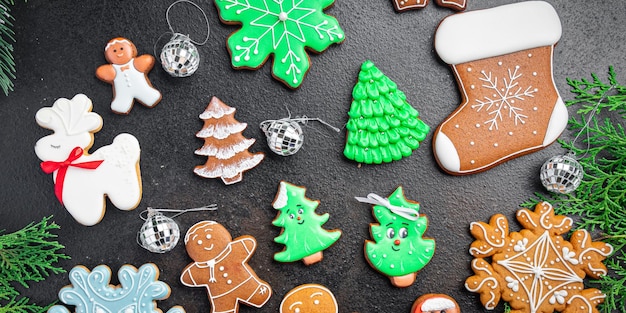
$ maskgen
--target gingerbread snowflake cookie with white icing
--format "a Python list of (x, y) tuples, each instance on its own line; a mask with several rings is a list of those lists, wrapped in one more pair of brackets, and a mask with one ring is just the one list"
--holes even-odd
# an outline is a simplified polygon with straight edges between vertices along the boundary
[(462, 104), (440, 124), (434, 133), (433, 146), (436, 159), (443, 170), (454, 175), (464, 175), (484, 171), (511, 159), (542, 149), (555, 141), (566, 127), (568, 118), (567, 110), (554, 84), (552, 72), (552, 58), (554, 47), (560, 38), (562, 29), (557, 13), (551, 5), (542, 1), (528, 1), (493, 8), (457, 14), (447, 17), (440, 23), (435, 36), (435, 48), (440, 58), (451, 66), (456, 78), (462, 98)]
[(576, 230), (567, 242), (561, 235), (569, 232), (572, 226), (572, 218), (555, 215), (552, 205), (544, 201), (536, 205), (535, 210), (522, 209), (517, 212), (517, 219), (524, 229), (519, 232), (510, 232), (507, 218), (501, 214), (493, 215), (489, 223), (479, 222), (471, 223), (470, 232), (477, 239), (471, 245), (469, 252), (474, 258), (471, 265), (475, 274), (466, 280), (465, 286), (470, 291), (479, 293), (482, 304), (488, 309), (494, 309), (501, 299), (509, 303), (513, 313), (530, 312), (534, 313), (563, 312), (597, 312), (596, 306), (604, 301), (605, 295), (599, 290), (592, 288), (585, 288), (583, 280), (587, 275), (595, 279), (607, 274), (607, 270), (602, 261), (613, 252), (612, 246), (606, 243), (593, 241), (586, 230)]

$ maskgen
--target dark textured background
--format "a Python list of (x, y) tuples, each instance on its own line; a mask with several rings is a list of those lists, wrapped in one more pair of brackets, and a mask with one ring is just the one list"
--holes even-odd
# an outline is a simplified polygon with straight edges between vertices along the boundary
[[(163, 101), (151, 110), (137, 105), (128, 116), (115, 115), (110, 111), (111, 87), (95, 78), (95, 68), (105, 63), (103, 49), (109, 38), (124, 36), (136, 43), (140, 54), (151, 53), (157, 37), (167, 30), (165, 12), (171, 1), (67, 0), (17, 2), (13, 10), (15, 16), (17, 77), (15, 90), (8, 97), (0, 96), (0, 228), (10, 232), (50, 214), (61, 227), (57, 237), (72, 258), (59, 264), (69, 271), (77, 263), (90, 268), (107, 263), (115, 274), (122, 264), (156, 263), (161, 270), (161, 279), (172, 287), (170, 299), (157, 303), (164, 311), (179, 303), (190, 312), (208, 312), (209, 304), (204, 289), (182, 287), (178, 278), (183, 267), (190, 262), (182, 244), (167, 254), (152, 254), (135, 244), (135, 234), (143, 223), (138, 214), (147, 207), (187, 208), (213, 203), (220, 205), (217, 212), (192, 213), (176, 218), (183, 232), (200, 219), (213, 219), (225, 225), (234, 236), (249, 234), (258, 239), (258, 248), (250, 263), (261, 278), (271, 283), (275, 294), (261, 310), (242, 306), (241, 312), (276, 312), (285, 292), (302, 283), (321, 283), (334, 291), (342, 312), (408, 312), (414, 300), (423, 293), (448, 293), (457, 299), (464, 312), (482, 312), (477, 295), (466, 291), (462, 283), (470, 275), (468, 247), (472, 240), (468, 230), (469, 222), (483, 220), (500, 211), (513, 220), (519, 204), (543, 189), (538, 180), (539, 167), (549, 157), (564, 151), (557, 145), (514, 160), (483, 173), (464, 177), (449, 176), (439, 169), (432, 154), (432, 132), (413, 156), (391, 164), (359, 167), (342, 156), (345, 130), (339, 135), (313, 121), (305, 129), (305, 146), (296, 155), (284, 158), (270, 153), (258, 124), (263, 120), (287, 117), (286, 105), (294, 115), (316, 116), (338, 127), (346, 124), (352, 89), (362, 62), (369, 58), (395, 82), (433, 130), (461, 101), (450, 68), (438, 59), (433, 48), (433, 36), (439, 20), (454, 12), (431, 4), (425, 9), (397, 14), (389, 0), (339, 0), (326, 12), (337, 17), (347, 37), (343, 44), (331, 46), (324, 54), (311, 56), (312, 67), (300, 89), (292, 91), (271, 77), (269, 63), (258, 71), (232, 70), (224, 41), (237, 27), (220, 24), (214, 4), (205, 0), (198, 2), (210, 18), (211, 40), (200, 48), (202, 62), (197, 74), (185, 79), (171, 78), (158, 66), (149, 75), (152, 82), (163, 94)], [(110, 143), (115, 135), (125, 131), (137, 136), (142, 148), (143, 199), (137, 210), (124, 213), (110, 204), (102, 222), (92, 227), (79, 226), (55, 199), (52, 178), (41, 171), (32, 147), (39, 138), (51, 133), (35, 124), (34, 115), (39, 108), (52, 105), (58, 97), (72, 98), (77, 92), (90, 96), (105, 125), (96, 135), (93, 150)], [(369, 266), (363, 256), (363, 241), (369, 238), (370, 206), (356, 202), (353, 197), (375, 192), (385, 197), (401, 184), (408, 198), (419, 201), (430, 222), (426, 235), (435, 238), (438, 246), (434, 258), (418, 275), (416, 284), (402, 290), (391, 286), (388, 280)], [(604, 78), (609, 65), (615, 65), (620, 81), (625, 81), (626, 10), (622, 1), (585, 1), (551, 0), (561, 18), (563, 34), (554, 54), (554, 78), (564, 100), (573, 98), (565, 79), (589, 77), (592, 71)], [(195, 177), (191, 169), (207, 160), (192, 153), (203, 144), (193, 135), (203, 126), (199, 116), (213, 94), (237, 109), (236, 119), (249, 124), (243, 135), (258, 141), (250, 150), (267, 152), (265, 161), (244, 175), (243, 182), (226, 187), (221, 181)], [(276, 213), (271, 206), (280, 179), (308, 187), (308, 197), (322, 201), (316, 212), (332, 214), (324, 228), (343, 230), (343, 237), (325, 252), (325, 260), (308, 268), (300, 262), (285, 264), (274, 262), (271, 255), (285, 247), (272, 241), (281, 231), (270, 224)], [(202, 18), (193, 7), (182, 4), (171, 11), (176, 30), (201, 39), (204, 31)], [(66, 274), (53, 276), (23, 292), (41, 305), (54, 301), (60, 288), (70, 283)], [(469, 0), (468, 10), (487, 8), (516, 1), (504, 0)], [(569, 130), (563, 136), (573, 137)]]

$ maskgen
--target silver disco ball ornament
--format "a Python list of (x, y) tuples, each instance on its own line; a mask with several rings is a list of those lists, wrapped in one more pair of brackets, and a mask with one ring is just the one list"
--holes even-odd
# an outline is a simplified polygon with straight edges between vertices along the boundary
[(179, 241), (180, 235), (180, 230), (178, 224), (172, 219), (153, 209), (148, 208), (148, 216), (145, 222), (137, 234), (137, 241), (139, 245), (151, 252), (158, 253), (164, 253), (173, 249)]
[(577, 189), (582, 181), (584, 174), (583, 168), (577, 160), (568, 155), (559, 155), (553, 157), (544, 163), (540, 171), (540, 178), (543, 185), (548, 191), (565, 194), (567, 194)]
[(275, 153), (282, 156), (289, 156), (294, 154), (303, 146), (304, 135), (302, 129), (298, 123), (298, 122), (288, 119), (283, 119), (279, 120), (272, 120), (261, 122), (261, 128), (264, 132), (266, 136), (269, 148)]
[(188, 36), (179, 33), (175, 33), (168, 43), (164, 46), (160, 55), (161, 64), (164, 70), (174, 77), (186, 77), (192, 75), (198, 68), (200, 61), (199, 53), (197, 47), (193, 44)]

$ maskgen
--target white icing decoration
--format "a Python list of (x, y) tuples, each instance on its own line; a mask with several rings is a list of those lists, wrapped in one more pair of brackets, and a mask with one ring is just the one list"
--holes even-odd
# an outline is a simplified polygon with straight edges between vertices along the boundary
[(511, 289), (511, 290), (515, 292), (519, 291), (519, 281), (509, 276), (506, 276), (505, 279), (507, 283), (507, 287)]
[(446, 298), (440, 297), (436, 297), (434, 298), (430, 298), (423, 302), (423, 303), (420, 308), (422, 312), (441, 311), (456, 308), (456, 307), (455, 303), (451, 300)]
[(115, 77), (113, 83), (115, 89), (114, 98), (111, 103), (111, 109), (115, 112), (125, 114), (131, 110), (134, 99), (136, 99), (146, 106), (152, 107), (160, 101), (161, 97), (161, 93), (149, 84), (145, 74), (137, 70), (134, 65), (134, 58), (125, 64), (111, 64), (115, 71)]
[(273, 207), (276, 209), (281, 209), (287, 205), (288, 197), (286, 188), (286, 184), (285, 182), (281, 182), (279, 186), (279, 192), (277, 193), (275, 201), (273, 203)]
[[(121, 134), (115, 137), (111, 145), (104, 146), (89, 155), (87, 149), (92, 145), (93, 133), (99, 131), (102, 125), (102, 119), (97, 113), (91, 112), (92, 107), (91, 100), (84, 95), (79, 94), (70, 100), (62, 98), (55, 101), (52, 107), (40, 109), (36, 115), (36, 121), (40, 126), (53, 130), (53, 134), (43, 137), (36, 143), (35, 150), (37, 156), (43, 161), (50, 161), (61, 162), (66, 160), (73, 149), (77, 147), (83, 148), (85, 154), (72, 163), (80, 163), (94, 161), (104, 161), (95, 169), (85, 169), (69, 166), (63, 183), (62, 199), (65, 207), (72, 216), (80, 223), (87, 226), (96, 225), (102, 218), (106, 209), (105, 195), (108, 196), (113, 205), (122, 210), (132, 210), (138, 205), (141, 199), (141, 179), (138, 167), (140, 155), (140, 148), (137, 139), (129, 134)], [(58, 170), (53, 173), (53, 179), (55, 183)]]
[(473, 60), (477, 60), (537, 47), (554, 45), (561, 37), (562, 29), (559, 17), (553, 7), (545, 1), (526, 1), (487, 9), (451, 15), (446, 18), (440, 23), (435, 35), (435, 48), (441, 59), (449, 64), (458, 64)]
[(228, 159), (240, 152), (247, 150), (256, 140), (250, 138), (246, 138), (242, 140), (237, 142), (230, 146), (218, 145), (206, 144), (202, 147), (196, 150), (195, 153), (196, 155), (200, 155), (212, 157), (215, 157), (219, 159)]
[(200, 138), (208, 138), (213, 137), (217, 139), (226, 139), (229, 135), (242, 132), (248, 125), (245, 123), (235, 123), (229, 124), (219, 124), (216, 126), (210, 125), (207, 127), (202, 128), (199, 132), (195, 135)]
[[(582, 283), (583, 279), (565, 262), (559, 263), (559, 267), (551, 267), (549, 255), (561, 255), (548, 231), (545, 231), (529, 246), (524, 250), (508, 258), (497, 261), (497, 264), (503, 267), (513, 275), (515, 279), (522, 281), (527, 280), (533, 281), (529, 284), (519, 284), (529, 301), (531, 313), (537, 312), (539, 308), (546, 299), (554, 296), (554, 301), (561, 303), (563, 294), (558, 292), (559, 289), (575, 283)], [(550, 288), (546, 288), (542, 281), (549, 281), (556, 284)], [(528, 254), (535, 255), (531, 263), (524, 256)]]
[(199, 118), (204, 120), (213, 118), (217, 119), (221, 118), (226, 115), (230, 114), (234, 114), (236, 110), (235, 108), (226, 106), (221, 106), (218, 101), (211, 101), (206, 109), (203, 113), (199, 115)]
[[(284, 304), (291, 300), (294, 295), (303, 294), (310, 294), (311, 299), (315, 297), (317, 299), (311, 300), (315, 305), (319, 305), (321, 303), (316, 297), (322, 297), (325, 293), (329, 297), (333, 304), (322, 303), (324, 306), (324, 312), (333, 313), (338, 313), (338, 306), (337, 301), (333, 293), (327, 288), (321, 285), (315, 284), (305, 284), (297, 287), (291, 290), (286, 294), (281, 302), (279, 307), (283, 308)], [(316, 291), (311, 293), (308, 289), (312, 289)], [(335, 308), (334, 312), (329, 309), (333, 307)], [(301, 302), (296, 302), (290, 306), (293, 306), (295, 303), (302, 304)], [(280, 313), (286, 313), (282, 309)]]
[[(479, 77), (479, 80), (483, 82), (482, 87), (497, 92), (493, 95), (493, 99), (485, 96), (483, 99), (476, 99), (476, 104), (471, 105), (471, 108), (479, 112), (483, 109), (487, 112), (490, 118), (482, 123), (489, 125), (489, 130), (498, 129), (498, 122), (503, 120), (503, 116), (513, 119), (515, 126), (519, 123), (524, 124), (525, 120), (528, 116), (521, 113), (524, 110), (518, 106), (514, 106), (514, 100), (524, 100), (528, 97), (533, 97), (535, 92), (530, 85), (524, 90), (518, 84), (516, 80), (523, 75), (518, 72), (520, 66), (516, 66), (514, 70), (508, 69), (508, 78), (503, 78), (499, 80), (503, 82), (504, 88), (500, 90), (498, 84), (498, 78), (493, 76), (491, 72), (480, 71), (483, 77)], [(503, 114), (502, 109), (508, 109), (508, 114)]]
[(514, 247), (514, 251), (518, 252), (523, 251), (526, 249), (526, 245), (528, 244), (528, 239), (526, 238), (522, 238), (524, 239), (519, 240)]

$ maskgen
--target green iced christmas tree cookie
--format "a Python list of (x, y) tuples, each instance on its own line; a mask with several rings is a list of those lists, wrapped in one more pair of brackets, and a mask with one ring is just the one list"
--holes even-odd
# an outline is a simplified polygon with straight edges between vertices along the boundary
[(406, 97), (403, 92), (397, 89), (397, 85), (386, 76), (375, 66), (373, 62), (368, 60), (362, 64), (358, 80), (352, 91), (353, 99), (349, 113), (349, 119), (347, 125), (347, 137), (344, 154), (349, 159), (360, 163), (375, 164), (388, 163), (411, 155), (413, 151), (419, 147), (420, 142), (424, 140), (430, 129), (419, 117), (419, 113), (406, 101)]
[(408, 287), (415, 281), (416, 275), (433, 257), (435, 249), (435, 240), (423, 237), (428, 225), (427, 216), (419, 214), (420, 203), (407, 200), (400, 185), (387, 199), (370, 194), (367, 198), (356, 198), (360, 201), (373, 204), (373, 215), (380, 224), (370, 224), (370, 232), (374, 241), (366, 240), (365, 245), (365, 256), (370, 265), (383, 274), (389, 277), (393, 285), (397, 287)]
[(233, 33), (228, 39), (227, 44), (234, 68), (256, 69), (262, 66), (269, 57), (273, 55), (272, 75), (276, 78), (292, 88), (298, 88), (302, 82), (311, 65), (306, 49), (321, 53), (332, 44), (342, 42), (345, 37), (343, 31), (334, 17), (324, 14), (323, 10), (332, 5), (335, 0), (287, 0), (283, 1), (263, 0), (215, 0), (222, 21), (229, 24), (242, 24), (241, 29)]
[(275, 254), (274, 259), (280, 262), (291, 262), (302, 260), (307, 266), (322, 260), (323, 255), (322, 251), (329, 247), (337, 241), (341, 235), (341, 230), (325, 230), (321, 226), (327, 222), (329, 218), (329, 214), (318, 215), (314, 212), (320, 202), (311, 200), (305, 196), (306, 188), (297, 186), (283, 181), (280, 183), (279, 190), (273, 203), (273, 207), (280, 211), (272, 223), (275, 226), (283, 228), (279, 236), (274, 239), (277, 243), (285, 244), (285, 249)]

